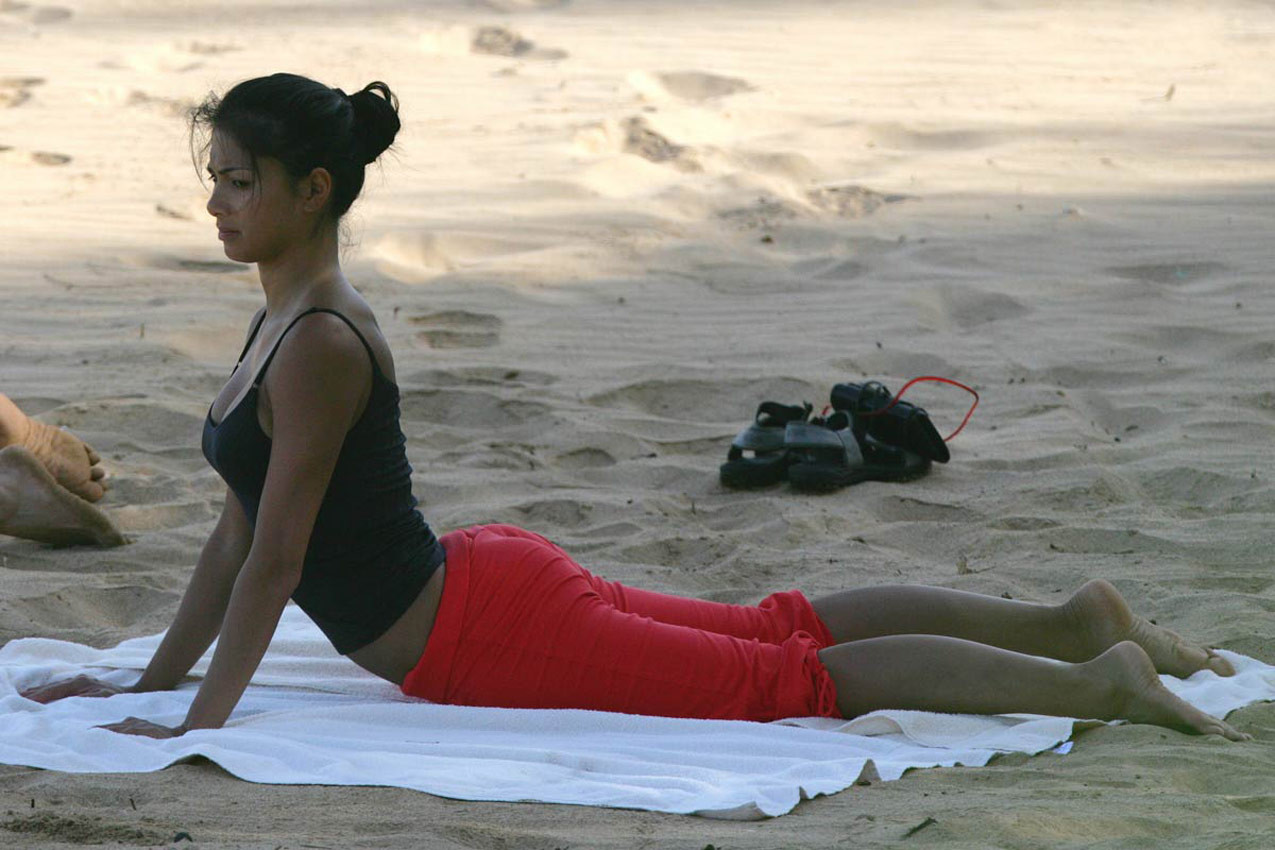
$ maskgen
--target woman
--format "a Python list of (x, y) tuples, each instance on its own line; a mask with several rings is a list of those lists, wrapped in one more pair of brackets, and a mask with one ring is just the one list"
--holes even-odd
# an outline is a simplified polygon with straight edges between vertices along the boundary
[(520, 707), (574, 707), (676, 716), (764, 720), (797, 715), (854, 716), (880, 707), (973, 712), (1025, 712), (1146, 722), (1239, 740), (1247, 736), (1173, 697), (1158, 681), (1156, 670), (1182, 676), (1204, 668), (1231, 675), (1227, 661), (1133, 615), (1111, 584), (1091, 581), (1061, 606), (1036, 605), (937, 588), (875, 586), (809, 601), (798, 591), (775, 593), (755, 607), (726, 605), (630, 589), (592, 577), (544, 537), (508, 526), (475, 527), (436, 539), (415, 508), (399, 419), (393, 360), (371, 310), (342, 274), (338, 258), (338, 223), (362, 187), (364, 171), (392, 142), (399, 128), (396, 98), (379, 81), (350, 96), (302, 77), (279, 74), (242, 83), (195, 111), (195, 127), (211, 130), (208, 167), (214, 186), (208, 205), (229, 259), (257, 264), (267, 304), (253, 320), (239, 364), (209, 410), (202, 437), (205, 454), (229, 485), (223, 513), (204, 549), (172, 625), (140, 681), (126, 690), (83, 676), (28, 691), (39, 701), (173, 688), (218, 635), (218, 646), (184, 723), (171, 728), (133, 717), (106, 729), (163, 738), (224, 724), (256, 669), (289, 597), (306, 610), (342, 654), (411, 694), (449, 703)]

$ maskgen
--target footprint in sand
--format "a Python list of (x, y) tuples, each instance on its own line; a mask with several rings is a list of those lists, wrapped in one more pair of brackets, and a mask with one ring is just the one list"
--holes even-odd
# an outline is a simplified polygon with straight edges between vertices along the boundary
[(555, 456), (554, 461), (555, 465), (566, 470), (577, 470), (603, 468), (613, 466), (618, 462), (612, 454), (602, 449), (594, 447), (584, 447), (565, 452)]
[(1105, 271), (1121, 278), (1160, 284), (1182, 284), (1194, 282), (1217, 274), (1228, 269), (1225, 264), (1211, 261), (1191, 262), (1110, 267)]
[(423, 342), (431, 348), (482, 348), (493, 347), (499, 343), (503, 322), (498, 316), (458, 310), (451, 310), (410, 317), (408, 321), (423, 328), (417, 335), (417, 339)]
[(923, 312), (933, 325), (944, 328), (953, 327), (963, 329), (969, 329), (989, 322), (1016, 318), (1031, 312), (1030, 308), (1011, 296), (1002, 293), (981, 291), (967, 286), (941, 285), (918, 299)]
[(63, 154), (50, 152), (37, 151), (30, 154), (32, 161), (39, 165), (50, 166), (59, 166), (69, 164), (72, 160), (71, 156)]
[(615, 554), (616, 559), (623, 562), (657, 565), (678, 564), (680, 569), (693, 573), (723, 565), (740, 547), (730, 536), (716, 537), (703, 536), (694, 538), (675, 536), (641, 543), (626, 547)]
[(757, 195), (755, 202), (743, 206), (728, 208), (717, 213), (718, 217), (729, 225), (744, 230), (771, 230), (781, 223), (795, 220), (801, 217), (803, 212), (799, 204), (768, 194)]
[(538, 47), (531, 41), (524, 38), (516, 32), (500, 26), (484, 26), (476, 29), (473, 33), (469, 47), (472, 53), (505, 57), (550, 60), (559, 60), (567, 57), (568, 53), (564, 50)]
[(479, 391), (442, 389), (438, 390), (409, 390), (402, 393), (401, 406), (404, 421), (412, 424), (428, 423), (455, 427), (474, 432), (514, 428), (530, 421), (546, 417), (549, 412), (548, 406), (539, 403), (503, 398), (498, 395)]
[(602, 155), (616, 153), (630, 154), (658, 164), (668, 164), (688, 173), (702, 172), (704, 168), (697, 153), (691, 147), (675, 143), (657, 131), (642, 116), (633, 116), (619, 121), (609, 120), (581, 129), (575, 136), (574, 143), (582, 152), (592, 155)]
[(518, 514), (518, 523), (530, 528), (577, 528), (591, 519), (594, 509), (593, 504), (572, 499), (544, 499), (513, 506), (512, 510)]
[(895, 123), (868, 125), (864, 127), (872, 143), (876, 146), (888, 149), (931, 151), (960, 151), (981, 149), (1012, 138), (1009, 132), (990, 132), (978, 129), (947, 130), (937, 131), (923, 130)]
[(816, 208), (843, 218), (860, 218), (868, 215), (884, 205), (906, 200), (908, 196), (896, 194), (884, 194), (857, 185), (841, 184), (820, 186), (806, 193), (807, 200)]
[(175, 98), (170, 98), (152, 95), (140, 90), (131, 90), (123, 99), (126, 106), (139, 106), (154, 109), (162, 114), (174, 117), (185, 117), (195, 104), (191, 102)]
[(623, 120), (619, 126), (623, 134), (621, 149), (623, 152), (639, 156), (652, 162), (671, 164), (683, 171), (692, 172), (702, 171), (702, 167), (689, 147), (674, 143), (651, 128), (644, 118), (637, 115)]
[(10, 108), (18, 106), (30, 99), (31, 95), (30, 90), (45, 83), (44, 78), (34, 77), (6, 77), (0, 79), (0, 108)]
[(49, 6), (35, 8), (32, 18), (32, 22), (38, 25), (60, 22), (69, 19), (73, 14), (71, 10), (63, 7)]
[(782, 223), (823, 213), (829, 213), (841, 218), (854, 219), (870, 215), (883, 205), (905, 200), (907, 196), (883, 194), (857, 185), (825, 185), (807, 191), (804, 196), (805, 203), (768, 194), (759, 194), (754, 202), (740, 207), (731, 207), (719, 212), (717, 217), (734, 226), (746, 230), (769, 230)]
[(37, 6), (17, 0), (0, 0), (0, 13), (24, 18), (34, 23), (46, 23), (71, 17), (72, 12), (62, 7), (51, 7)]
[(493, 237), (477, 233), (401, 231), (388, 233), (377, 242), (373, 250), (378, 261), (378, 268), (390, 277), (405, 283), (417, 283), (427, 281), (442, 274), (482, 264), (490, 260), (546, 248), (546, 244)]
[(192, 216), (166, 205), (158, 202), (155, 206), (155, 212), (162, 217), (180, 220), (189, 221), (193, 220)]
[[(1262, 483), (1254, 480), (1247, 475), (1237, 476), (1228, 475), (1209, 469), (1190, 466), (1177, 466), (1170, 469), (1161, 469), (1153, 472), (1135, 473), (1139, 485), (1150, 500), (1158, 506), (1175, 508), (1180, 512), (1198, 515), (1218, 511), (1241, 511), (1247, 505), (1250, 509), (1258, 507), (1263, 487)], [(1266, 503), (1269, 508), (1270, 491), (1266, 490)]]
[(754, 87), (745, 80), (698, 71), (666, 72), (655, 72), (635, 71), (628, 75), (627, 80), (631, 86), (647, 99), (661, 101), (671, 98), (694, 102), (703, 102), (743, 92), (753, 91)]
[(195, 41), (191, 41), (180, 45), (180, 48), (197, 55), (219, 55), (223, 53), (237, 51), (242, 49), (238, 45), (230, 44), (222, 44), (207, 42)]
[(470, 441), (462, 441), (463, 448), (456, 451), (445, 451), (435, 457), (431, 464), (437, 468), (455, 467), (469, 469), (523, 471), (540, 469), (543, 465), (536, 453), (535, 447), (529, 444), (505, 441), (487, 441), (479, 447)]
[(37, 25), (42, 25), (64, 21), (72, 17), (73, 12), (65, 7), (53, 6), (35, 6), (31, 4), (14, 0), (0, 0), (0, 13), (14, 15)]

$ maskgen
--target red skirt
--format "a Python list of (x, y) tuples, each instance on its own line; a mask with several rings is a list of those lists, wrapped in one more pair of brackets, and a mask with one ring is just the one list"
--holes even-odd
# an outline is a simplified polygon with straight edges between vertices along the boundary
[(839, 716), (834, 683), (816, 653), (833, 639), (805, 596), (796, 590), (772, 594), (755, 607), (725, 604), (634, 589), (593, 576), (545, 537), (511, 526), (491, 524), (452, 532), (441, 538), (447, 554), (444, 587), (433, 629), (423, 655), (401, 685), (404, 693), (441, 703), (519, 708), (578, 708), (660, 716), (765, 721), (797, 716)]

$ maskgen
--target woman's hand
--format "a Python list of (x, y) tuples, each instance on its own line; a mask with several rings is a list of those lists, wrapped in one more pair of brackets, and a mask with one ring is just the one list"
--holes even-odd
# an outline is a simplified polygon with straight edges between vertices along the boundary
[(24, 698), (45, 704), (69, 697), (107, 697), (122, 693), (130, 692), (129, 688), (102, 681), (87, 675), (82, 674), (73, 678), (49, 683), (31, 688), (21, 693)]
[(182, 735), (187, 731), (184, 726), (168, 727), (135, 717), (128, 717), (124, 720), (116, 723), (102, 725), (96, 727), (119, 733), (142, 736), (159, 739), (178, 737)]

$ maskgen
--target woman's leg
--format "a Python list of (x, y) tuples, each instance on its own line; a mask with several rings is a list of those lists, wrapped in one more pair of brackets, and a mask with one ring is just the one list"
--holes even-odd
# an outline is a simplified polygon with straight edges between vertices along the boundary
[(1178, 699), (1161, 684), (1148, 655), (1134, 642), (1121, 642), (1091, 660), (1080, 663), (1059, 662), (955, 638), (926, 635), (901, 635), (860, 640), (823, 649), (818, 654), (836, 684), (838, 707), (846, 718), (886, 708), (983, 714), (1028, 713), (1155, 724), (1195, 734), (1220, 734), (1233, 741), (1250, 737)]
[(850, 590), (815, 599), (811, 604), (839, 644), (892, 635), (943, 635), (1037, 656), (1073, 662), (1089, 661), (1122, 641), (1133, 641), (1146, 652), (1158, 672), (1183, 677), (1206, 667), (1224, 676), (1235, 673), (1229, 662), (1132, 613), (1118, 591), (1107, 581), (1097, 580), (1089, 582), (1061, 605), (1037, 604), (936, 587), (891, 585)]

